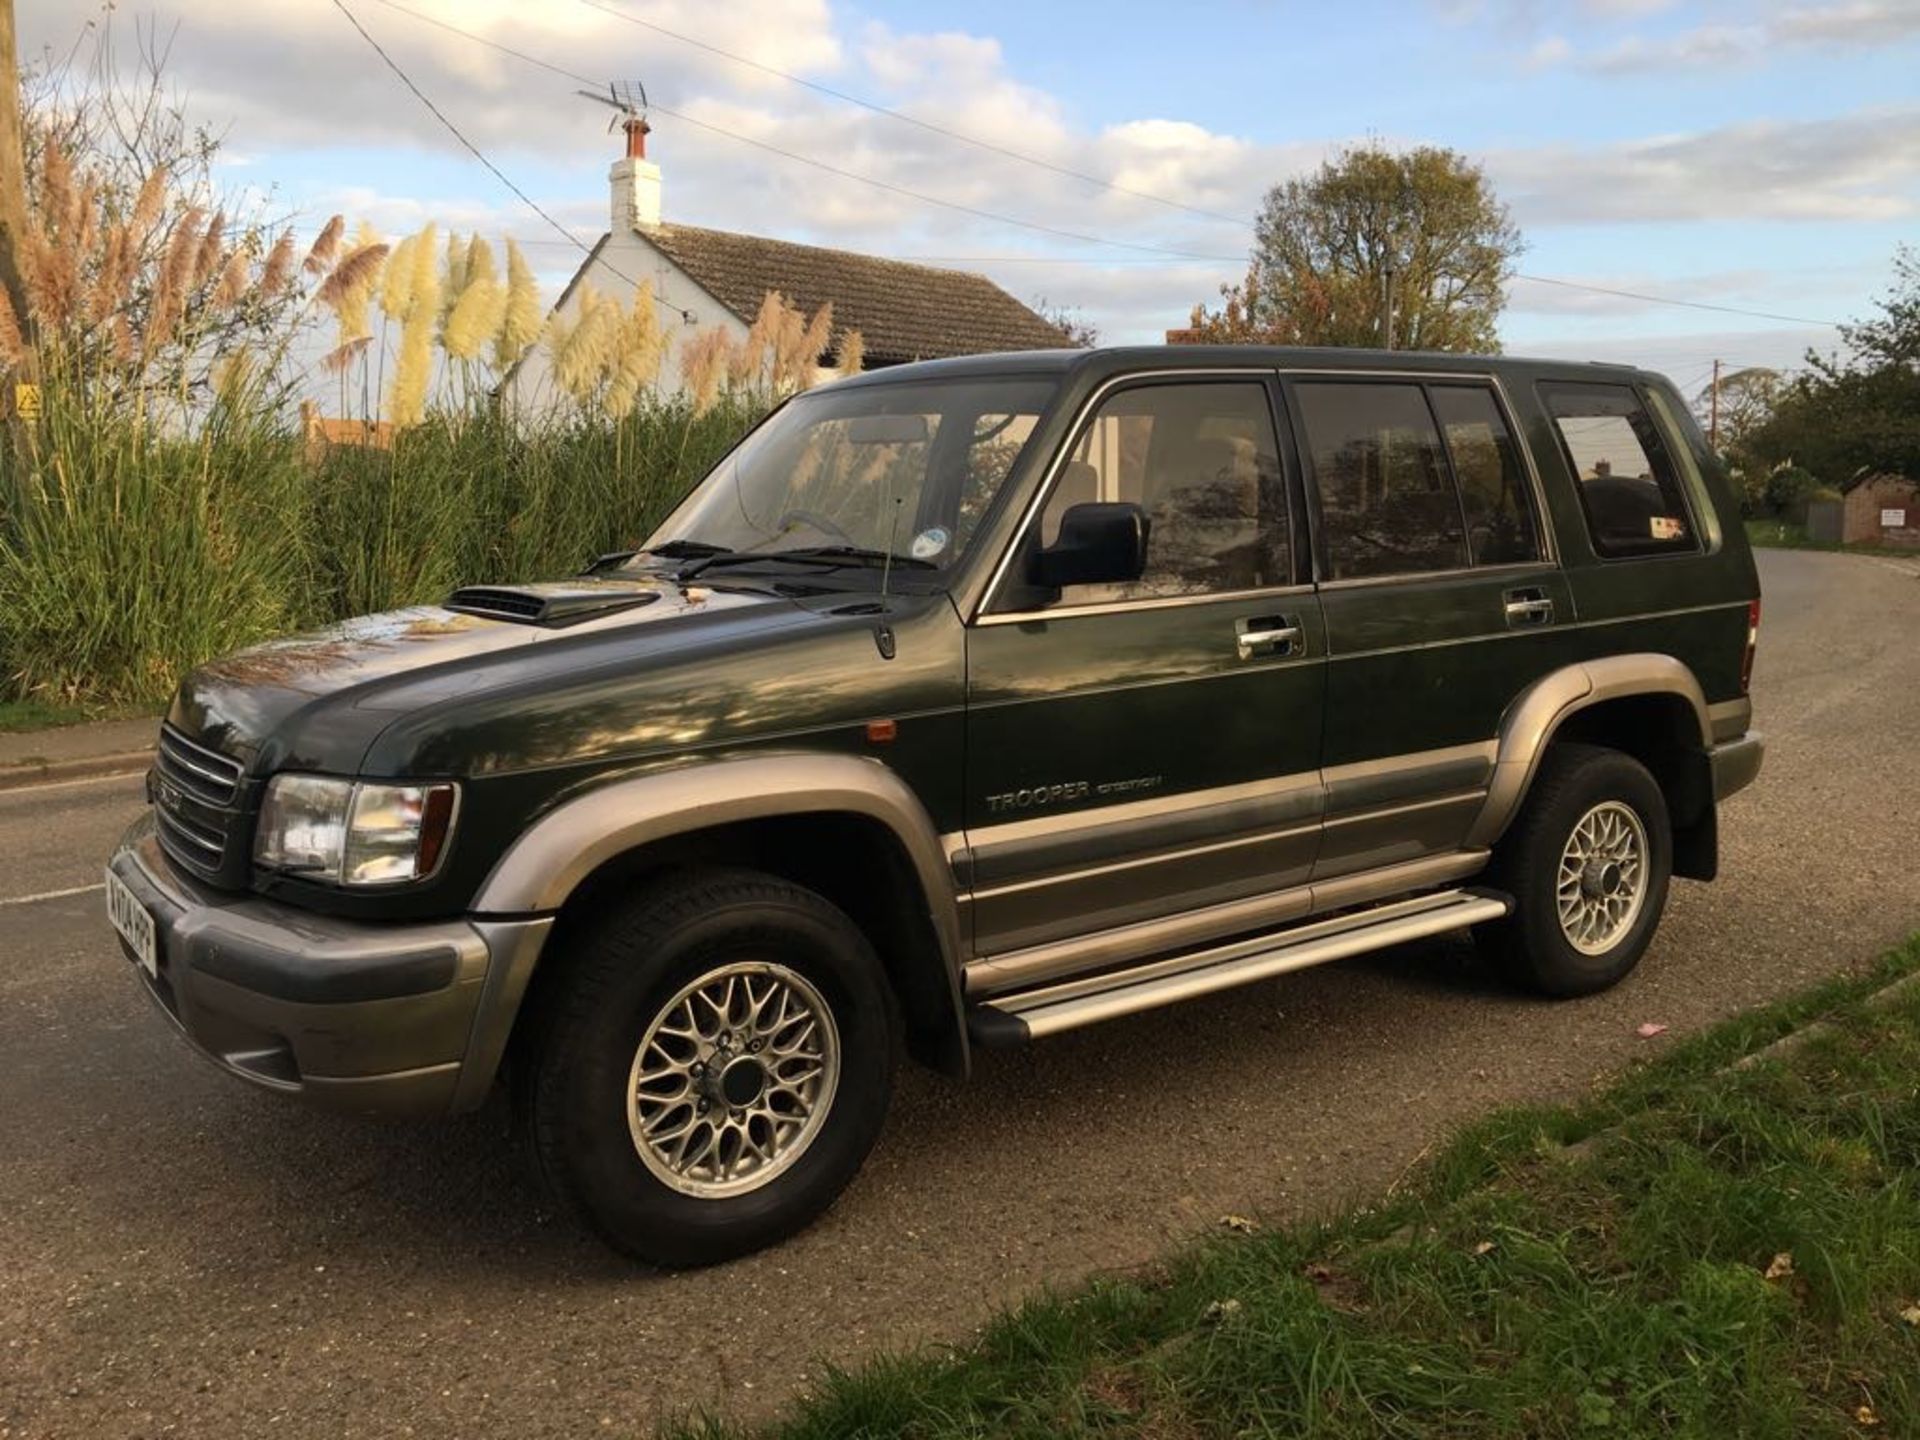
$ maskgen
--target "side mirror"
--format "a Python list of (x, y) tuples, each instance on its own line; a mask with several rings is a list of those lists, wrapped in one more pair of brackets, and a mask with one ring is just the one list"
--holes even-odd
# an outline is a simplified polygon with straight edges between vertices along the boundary
[(1095, 502), (1072, 505), (1063, 514), (1055, 543), (1034, 555), (1030, 579), (1035, 586), (1054, 590), (1073, 585), (1132, 582), (1140, 578), (1146, 562), (1150, 522), (1141, 505), (1124, 502)]

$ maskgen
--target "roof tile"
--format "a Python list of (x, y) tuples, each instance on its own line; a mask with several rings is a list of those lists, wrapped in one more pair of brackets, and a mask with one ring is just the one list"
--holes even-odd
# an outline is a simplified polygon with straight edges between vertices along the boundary
[(810, 313), (831, 300), (836, 331), (859, 329), (869, 363), (887, 364), (984, 352), (1059, 348), (1068, 343), (1061, 331), (984, 276), (828, 248), (682, 225), (668, 225), (642, 231), (642, 236), (738, 316), (751, 321), (769, 291), (778, 291), (792, 304)]

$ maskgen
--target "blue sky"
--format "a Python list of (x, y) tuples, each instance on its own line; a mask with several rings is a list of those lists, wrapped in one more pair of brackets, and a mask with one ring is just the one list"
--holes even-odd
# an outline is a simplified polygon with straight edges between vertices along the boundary
[[(605, 168), (618, 146), (571, 78), (487, 48), (491, 40), (582, 78), (643, 78), (656, 105), (651, 151), (665, 172), (667, 218), (984, 269), (1014, 293), (1076, 308), (1111, 341), (1153, 339), (1243, 270), (1247, 226), (1095, 186), (911, 126), (674, 39), (640, 20), (1010, 149), (1198, 209), (1251, 219), (1263, 188), (1358, 140), (1451, 145), (1485, 165), (1527, 238), (1521, 273), (1773, 313), (1775, 320), (1656, 305), (1516, 279), (1502, 333), (1509, 349), (1649, 361), (1690, 387), (1712, 362), (1788, 364), (1834, 335), (1819, 322), (1859, 316), (1883, 287), (1894, 246), (1920, 234), (1920, 0), (1753, 0), (1740, 4), (1615, 0), (1425, 0), (1326, 5), (1229, 0), (1158, 3), (845, 3), (841, 0), (346, 0), (361, 21), (466, 134), (572, 233), (588, 241), (606, 225)], [(574, 255), (427, 115), (328, 0), (173, 0), (118, 7), (123, 40), (148, 15), (175, 26), (169, 71), (195, 113), (228, 135), (222, 179), (238, 190), (269, 191), (313, 226), (338, 209), (391, 233), (428, 220), (520, 236), (557, 288)], [(19, 0), (22, 56), (69, 42), (82, 15), (68, 0)], [(757, 149), (738, 136), (1026, 226), (961, 214)]]

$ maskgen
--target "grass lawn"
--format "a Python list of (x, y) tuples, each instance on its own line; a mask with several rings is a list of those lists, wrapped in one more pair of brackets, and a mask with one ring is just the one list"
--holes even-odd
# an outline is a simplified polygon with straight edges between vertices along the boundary
[[(1839, 981), (1692, 1038), (1575, 1107), (1501, 1112), (1457, 1139), (1392, 1199), (1315, 1224), (1215, 1236), (1169, 1258), (1152, 1277), (1111, 1281), (1026, 1303), (956, 1351), (886, 1357), (849, 1373), (831, 1373), (768, 1434), (780, 1437), (1053, 1435), (1403, 1437), (1526, 1436), (1920, 1436), (1920, 986), (1863, 1005), (1871, 989), (1920, 968), (1919, 937), (1864, 978)], [(1738, 1070), (1725, 1067), (1818, 1016), (1828, 1023), (1807, 1045)], [(697, 1417), (671, 1433), (711, 1437), (750, 1433)]]
[(0, 733), (16, 733), (62, 727), (94, 721), (135, 718), (143, 715), (159, 713), (158, 709), (132, 708), (104, 708), (56, 704), (35, 700), (0, 701)]
[(1744, 523), (1749, 542), (1754, 547), (1811, 549), (1904, 557), (1914, 557), (1920, 553), (1910, 549), (1868, 544), (1841, 544), (1810, 539), (1805, 525), (1774, 519), (1747, 518)]

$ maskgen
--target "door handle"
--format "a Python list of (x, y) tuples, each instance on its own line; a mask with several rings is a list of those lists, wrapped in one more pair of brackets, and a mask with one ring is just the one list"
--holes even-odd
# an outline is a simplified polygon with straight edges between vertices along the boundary
[(1235, 623), (1238, 656), (1244, 660), (1260, 655), (1296, 656), (1304, 652), (1304, 635), (1298, 617), (1282, 616), (1247, 617)]
[(1506, 592), (1503, 598), (1505, 619), (1508, 627), (1522, 627), (1542, 625), (1552, 622), (1554, 615), (1553, 601), (1538, 587), (1527, 587)]

